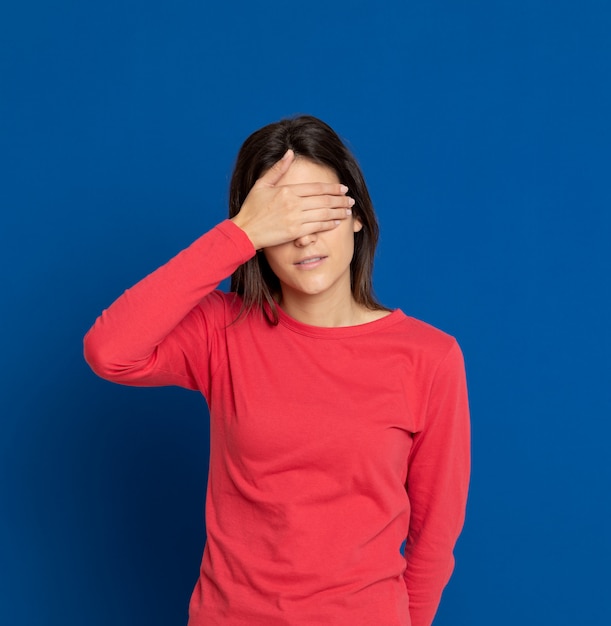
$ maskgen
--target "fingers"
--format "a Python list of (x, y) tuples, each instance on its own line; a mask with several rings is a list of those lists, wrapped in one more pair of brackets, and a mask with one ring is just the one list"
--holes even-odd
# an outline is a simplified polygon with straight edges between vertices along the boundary
[(297, 239), (301, 237), (335, 229), (342, 223), (346, 216), (344, 211), (344, 215), (337, 219), (323, 219), (319, 221), (314, 221), (306, 223), (302, 225), (300, 236), (292, 238)]
[(332, 227), (333, 222), (334, 223), (338, 224), (351, 216), (351, 210), (343, 208), (337, 209), (327, 208), (329, 209), (318, 209), (305, 212), (302, 215), (301, 224), (309, 229), (318, 224), (324, 223)]
[(294, 194), (302, 197), (326, 195), (339, 196), (345, 196), (345, 195), (349, 188), (344, 185), (339, 183), (329, 183), (316, 182), (312, 183), (303, 183), (288, 185), (287, 186)]
[(277, 183), (288, 170), (295, 157), (294, 151), (289, 149), (284, 155), (281, 160), (277, 161), (264, 175), (259, 178), (257, 182), (272, 186), (276, 185)]
[(307, 211), (318, 209), (350, 209), (354, 206), (355, 201), (352, 197), (346, 196), (320, 195), (315, 196), (308, 196), (300, 199), (300, 205), (302, 210)]

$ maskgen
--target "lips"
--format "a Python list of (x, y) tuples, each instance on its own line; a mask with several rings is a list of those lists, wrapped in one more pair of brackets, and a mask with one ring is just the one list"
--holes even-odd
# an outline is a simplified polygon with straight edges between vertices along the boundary
[(298, 265), (305, 266), (311, 264), (317, 263), (326, 258), (325, 256), (310, 256), (294, 263), (294, 265)]

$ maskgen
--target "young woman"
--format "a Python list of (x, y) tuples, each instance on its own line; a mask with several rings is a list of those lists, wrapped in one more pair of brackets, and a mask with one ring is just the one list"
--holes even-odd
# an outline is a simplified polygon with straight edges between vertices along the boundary
[[(453, 567), (453, 547), (463, 524), (469, 472), (469, 419), (463, 361), (457, 341), (433, 327), (378, 304), (372, 292), (372, 267), (378, 231), (371, 200), (357, 162), (332, 129), (316, 118), (304, 116), (263, 127), (248, 138), (239, 152), (230, 188), (230, 217), (125, 293), (100, 316), (85, 338), (85, 356), (92, 369), (103, 378), (128, 385), (177, 385), (202, 392), (209, 406), (211, 426), (211, 455), (206, 507), (207, 539), (199, 578), (190, 603), (189, 626), (430, 626)], [(215, 290), (220, 281), (232, 275), (231, 293)]]

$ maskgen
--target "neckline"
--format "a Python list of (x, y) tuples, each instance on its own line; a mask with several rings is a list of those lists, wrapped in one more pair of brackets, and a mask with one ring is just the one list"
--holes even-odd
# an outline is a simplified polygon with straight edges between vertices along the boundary
[(367, 334), (381, 330), (393, 325), (401, 321), (406, 318), (405, 314), (399, 309), (394, 309), (387, 315), (381, 318), (360, 324), (351, 326), (331, 327), (325, 327), (309, 325), (301, 322), (290, 316), (282, 309), (278, 306), (277, 308), (279, 325), (287, 328), (292, 331), (306, 336), (318, 338), (334, 339), (357, 336)]

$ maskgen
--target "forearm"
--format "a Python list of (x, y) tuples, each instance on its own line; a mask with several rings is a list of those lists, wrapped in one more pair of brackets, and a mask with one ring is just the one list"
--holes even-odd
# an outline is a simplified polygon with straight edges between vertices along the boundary
[(95, 372), (105, 378), (119, 381), (130, 370), (147, 367), (156, 349), (173, 330), (217, 285), (240, 265), (254, 255), (254, 249), (245, 234), (227, 220), (202, 236), (172, 259), (122, 294), (111, 306), (100, 315), (84, 339), (85, 358)]
[(405, 552), (406, 560), (405, 582), (410, 599), (410, 614), (413, 626), (431, 626), (443, 591), (454, 569), (453, 549), (464, 524), (470, 469), (470, 436), (469, 413), (464, 368), (460, 348), (455, 344), (438, 367), (429, 394), (426, 423), (422, 431), (415, 434), (408, 467), (407, 491), (411, 507), (410, 525)]

